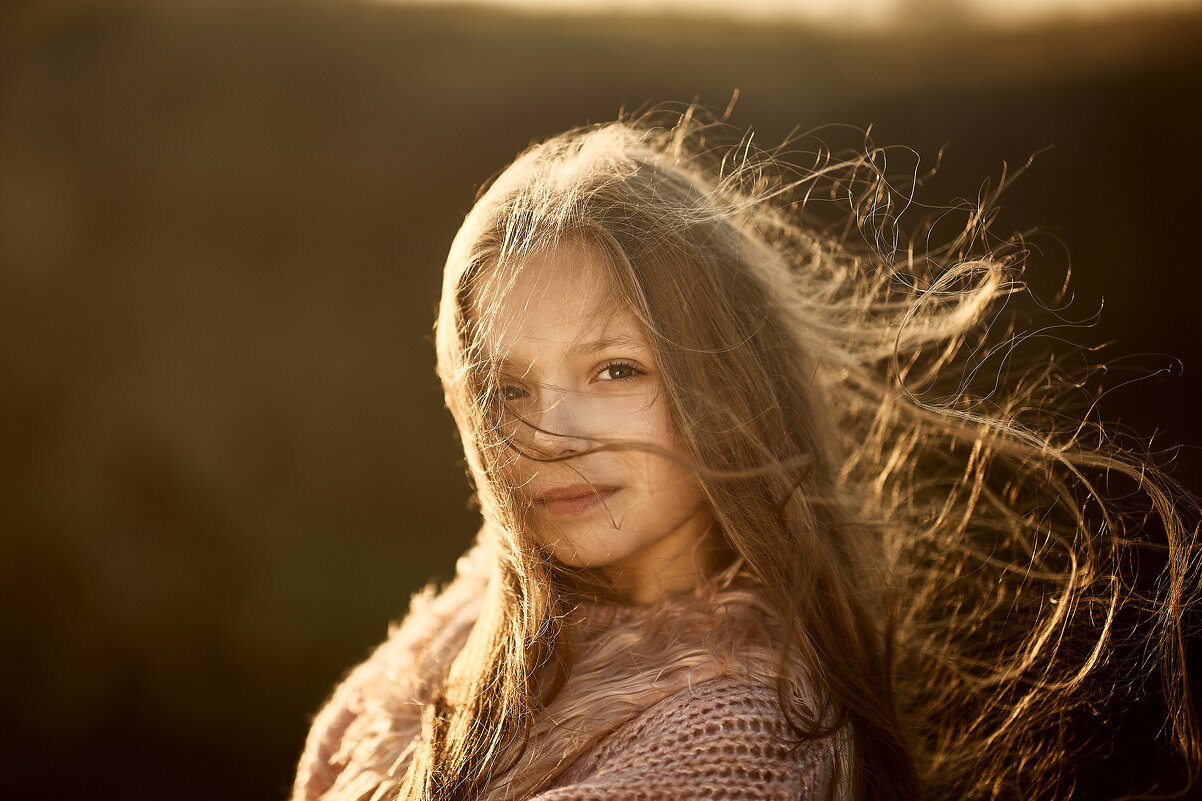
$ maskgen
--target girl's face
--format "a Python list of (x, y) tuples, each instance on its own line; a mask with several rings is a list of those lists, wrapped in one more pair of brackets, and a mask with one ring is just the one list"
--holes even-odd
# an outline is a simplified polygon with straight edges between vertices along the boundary
[[(497, 364), (507, 409), (501, 423), (515, 447), (501, 474), (528, 507), (531, 532), (561, 562), (577, 567), (606, 568), (628, 600), (644, 603), (691, 586), (708, 565), (713, 518), (693, 472), (669, 454), (684, 456), (670, 419), (657, 368), (640, 322), (610, 290), (601, 258), (584, 244), (566, 243), (547, 253), (529, 258), (503, 293), (496, 290), (497, 271), (485, 276), (485, 286), (473, 300), (473, 316), (486, 309), (493, 329), (484, 341), (488, 358)], [(620, 447), (599, 451), (594, 448), (610, 442)]]

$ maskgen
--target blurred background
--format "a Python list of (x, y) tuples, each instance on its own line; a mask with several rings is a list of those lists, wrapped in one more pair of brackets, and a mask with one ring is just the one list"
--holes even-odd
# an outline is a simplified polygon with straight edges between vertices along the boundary
[[(433, 369), (431, 331), (444, 253), (478, 186), (533, 139), (657, 103), (699, 101), (722, 110), (739, 90), (731, 120), (769, 147), (792, 131), (832, 123), (871, 128), (876, 143), (909, 145), (936, 174), (920, 192), (928, 204), (970, 198), (1036, 153), (1034, 164), (1003, 197), (998, 232), (1038, 227), (1035, 279), (1057, 288), (1071, 263), (1076, 319), (1102, 309), (1099, 325), (1073, 340), (1108, 345), (1103, 356), (1156, 375), (1106, 398), (1105, 413), (1165, 448), (1180, 444), (1175, 477), (1202, 490), (1200, 269), (1202, 14), (1195, 2), (894, 0), (859, 3), (704, 3), (418, 4), (340, 0), (253, 2), (7, 2), (0, 11), (0, 617), (3, 629), (0, 795), (6, 798), (283, 799), (311, 715), (342, 672), (364, 656), (427, 578), (446, 578), (476, 528), (460, 456)], [(1119, 752), (1113, 776), (1144, 769)], [(1115, 369), (1115, 387), (1136, 372)]]

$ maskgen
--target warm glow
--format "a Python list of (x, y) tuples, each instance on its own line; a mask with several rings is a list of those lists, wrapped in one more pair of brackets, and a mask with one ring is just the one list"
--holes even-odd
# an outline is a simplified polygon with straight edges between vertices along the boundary
[(504, 7), (522, 10), (585, 14), (609, 11), (625, 13), (676, 13), (684, 15), (730, 16), (753, 21), (785, 20), (851, 27), (888, 25), (902, 21), (918, 24), (929, 17), (934, 22), (945, 21), (950, 16), (957, 18), (972, 17), (988, 22), (1017, 24), (1063, 18), (1095, 18), (1118, 12), (1163, 13), (1202, 7), (1202, 0), (386, 0), (425, 5), (470, 5)]
[(1084, 18), (1105, 16), (1112, 13), (1135, 12), (1151, 14), (1171, 12), (1199, 8), (1202, 4), (1195, 0), (966, 0), (966, 4), (984, 18), (1002, 21), (1032, 21), (1060, 17), (1077, 17)]

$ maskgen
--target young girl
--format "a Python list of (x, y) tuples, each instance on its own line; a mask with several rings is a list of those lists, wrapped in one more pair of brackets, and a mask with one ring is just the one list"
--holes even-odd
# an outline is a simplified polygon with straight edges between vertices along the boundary
[[(1200, 750), (1184, 675), (1181, 623), (1198, 587), (1183, 497), (1150, 466), (1108, 444), (1098, 427), (1051, 413), (1068, 386), (1053, 363), (1014, 373), (1005, 355), (1024, 337), (998, 333), (1001, 306), (1021, 288), (1021, 243), (984, 249), (986, 208), (948, 246), (896, 247), (897, 209), (874, 150), (843, 162), (820, 157), (804, 171), (742, 146), (716, 149), (691, 111), (660, 126), (648, 118), (578, 129), (528, 149), (486, 189), (462, 226), (447, 260), (437, 331), (438, 370), (463, 441), (485, 523), (449, 587), (420, 595), (387, 641), (343, 682), (314, 723), (297, 776), (294, 799), (768, 799), (1059, 798), (1073, 790), (1073, 764), (1093, 746), (1078, 724), (1155, 667), (1164, 683), (1172, 741), (1191, 776)], [(1151, 522), (1159, 529), (1164, 570), (1150, 586), (1129, 563)], [(1122, 515), (1102, 493), (1127, 495)]]

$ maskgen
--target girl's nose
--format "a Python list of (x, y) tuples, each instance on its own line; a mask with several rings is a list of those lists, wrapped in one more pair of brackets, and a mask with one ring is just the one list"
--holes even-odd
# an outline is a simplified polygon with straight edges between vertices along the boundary
[(544, 395), (544, 406), (532, 428), (531, 439), (533, 447), (542, 455), (549, 458), (563, 458), (580, 452), (588, 447), (587, 438), (581, 428), (576, 407), (569, 393), (560, 391), (548, 392)]

